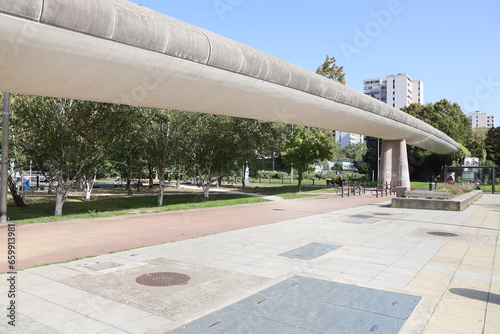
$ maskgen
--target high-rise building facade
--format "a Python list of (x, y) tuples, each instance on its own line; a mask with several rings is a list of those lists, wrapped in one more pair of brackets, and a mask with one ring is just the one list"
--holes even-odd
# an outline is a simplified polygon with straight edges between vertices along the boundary
[(339, 131), (335, 131), (335, 141), (338, 142), (341, 147), (344, 148), (349, 144), (362, 143), (364, 142), (365, 136), (363, 135), (346, 132)]
[(424, 86), (422, 81), (418, 80), (413, 80), (406, 74), (400, 73), (396, 75), (390, 75), (385, 78), (368, 79), (364, 80), (364, 93), (392, 106), (398, 109), (400, 109), (413, 103), (417, 103), (424, 104)]
[(469, 120), (469, 125), (473, 128), (485, 127), (486, 128), (491, 128), (495, 127), (495, 117), (479, 111), (475, 111), (475, 112), (468, 113), (467, 116)]

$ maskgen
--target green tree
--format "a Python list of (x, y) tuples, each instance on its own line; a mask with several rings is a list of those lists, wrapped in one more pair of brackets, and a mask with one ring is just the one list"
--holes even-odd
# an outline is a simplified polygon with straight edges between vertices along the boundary
[(352, 159), (356, 161), (361, 161), (364, 155), (366, 154), (367, 150), (367, 145), (364, 143), (350, 143), (343, 149), (345, 157), (349, 159)]
[(146, 140), (146, 144), (145, 151), (147, 155), (147, 161), (155, 167), (158, 173), (159, 183), (158, 206), (162, 206), (165, 186), (165, 174), (167, 169), (175, 167), (179, 160), (184, 148), (182, 145), (189, 123), (186, 122), (185, 113), (169, 110), (148, 109), (144, 109), (143, 129)]
[(205, 198), (209, 198), (210, 185), (221, 177), (238, 171), (238, 166), (235, 153), (238, 151), (238, 145), (234, 133), (234, 121), (232, 117), (208, 114), (190, 113), (189, 126), (186, 133), (185, 152), (187, 159), (187, 166), (198, 179), (199, 184), (203, 189)]
[(467, 141), (467, 147), (470, 152), (471, 156), (479, 158), (480, 165), (484, 165), (487, 158), (486, 141), (487, 135), (489, 128), (472, 128), (470, 133), (470, 137)]
[(13, 119), (13, 130), (26, 155), (31, 159), (52, 179), (57, 180), (55, 213), (56, 217), (62, 215), (63, 206), (70, 190), (86, 175), (91, 175), (104, 156), (108, 147), (117, 137), (120, 127), (126, 120), (126, 115), (119, 110), (114, 105), (92, 102), (34, 96), (19, 95), (12, 101)]
[(325, 160), (331, 160), (333, 157), (333, 148), (334, 150), (333, 137), (330, 131), (323, 130), (315, 128), (309, 128), (302, 126), (293, 126), (285, 144), (285, 149), (282, 156), (285, 162), (297, 171), (299, 180), (298, 185), (298, 190), (300, 193), (302, 182), (303, 174), (313, 170), (312, 166)]
[(487, 154), (487, 159), (492, 161), (498, 166), (500, 166), (500, 127), (496, 127), (494, 128), (490, 128), (487, 133), (485, 140), (485, 146)]
[(463, 154), (468, 151), (467, 145), (471, 136), (471, 130), (469, 125), (467, 116), (464, 115), (459, 105), (443, 99), (435, 103), (429, 103), (425, 105), (417, 104), (411, 104), (401, 110), (425, 122), (443, 132), (459, 143), (464, 145), (465, 150), (460, 150), (454, 154), (445, 156), (443, 155), (438, 155), (416, 147), (408, 146), (408, 157), (411, 176), (416, 179), (427, 180), (430, 174), (438, 174), (443, 165), (450, 165), (461, 164)]
[(443, 132), (456, 141), (460, 143), (465, 143), (470, 136), (471, 130), (467, 116), (462, 111), (460, 106), (456, 103), (452, 103), (444, 99), (443, 99), (435, 103), (429, 103), (425, 105), (417, 104), (412, 104), (406, 107), (402, 108), (403, 111), (427, 123)]
[(345, 75), (343, 71), (343, 66), (336, 66), (336, 59), (327, 55), (325, 59), (324, 63), (317, 68), (316, 73), (329, 79), (337, 81), (340, 83), (345, 85), (346, 83)]

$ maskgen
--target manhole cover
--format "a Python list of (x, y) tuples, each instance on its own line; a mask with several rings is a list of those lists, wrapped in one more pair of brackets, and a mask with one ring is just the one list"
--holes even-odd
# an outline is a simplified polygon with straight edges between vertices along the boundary
[(451, 237), (455, 237), (459, 235), (453, 233), (447, 232), (427, 232), (428, 234), (438, 236)]
[(190, 277), (184, 274), (179, 273), (167, 272), (159, 272), (157, 273), (150, 273), (142, 275), (136, 278), (136, 282), (142, 285), (159, 287), (166, 286), (183, 285), (187, 283), (190, 279)]

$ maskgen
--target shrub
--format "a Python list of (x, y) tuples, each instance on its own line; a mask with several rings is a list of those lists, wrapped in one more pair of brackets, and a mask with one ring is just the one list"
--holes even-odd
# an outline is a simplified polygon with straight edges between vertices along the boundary
[(288, 178), (288, 174), (284, 172), (270, 171), (259, 170), (256, 174), (256, 177), (260, 179), (279, 179)]
[(474, 183), (458, 182), (454, 183), (440, 183), (436, 186), (438, 191), (449, 192), (452, 197), (475, 190), (476, 186)]

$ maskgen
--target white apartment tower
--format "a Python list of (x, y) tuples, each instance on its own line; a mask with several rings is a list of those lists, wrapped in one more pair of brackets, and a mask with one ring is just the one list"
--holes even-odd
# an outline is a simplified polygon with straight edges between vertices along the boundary
[(344, 148), (349, 144), (362, 143), (364, 142), (365, 136), (363, 135), (346, 132), (339, 131), (335, 131), (335, 141), (338, 142), (341, 147)]
[(475, 112), (468, 113), (467, 116), (469, 120), (469, 125), (473, 128), (485, 127), (486, 128), (491, 128), (495, 127), (495, 117), (479, 111), (475, 111)]
[(390, 75), (385, 78), (368, 79), (364, 80), (364, 93), (390, 105), (391, 106), (400, 109), (413, 103), (417, 103), (424, 104), (424, 91), (423, 82), (419, 80), (413, 80), (406, 74), (400, 73), (396, 75)]

